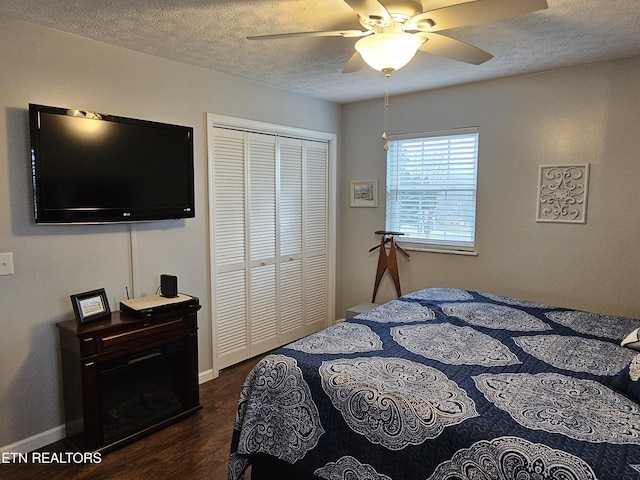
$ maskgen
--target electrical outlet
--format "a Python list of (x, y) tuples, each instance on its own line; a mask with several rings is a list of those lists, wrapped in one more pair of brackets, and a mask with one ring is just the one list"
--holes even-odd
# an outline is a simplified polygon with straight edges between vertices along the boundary
[(0, 253), (0, 275), (10, 275), (14, 274), (13, 253), (9, 252), (10, 253)]

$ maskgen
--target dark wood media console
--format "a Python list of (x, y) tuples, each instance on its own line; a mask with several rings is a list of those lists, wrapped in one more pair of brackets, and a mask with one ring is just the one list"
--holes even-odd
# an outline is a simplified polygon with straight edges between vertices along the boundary
[(200, 307), (196, 306), (142, 319), (117, 311), (103, 318), (79, 326), (74, 319), (55, 324), (59, 330), (62, 364), (65, 413), (66, 438), (74, 448), (84, 451), (109, 451), (180, 420), (202, 408), (199, 401), (197, 335), (197, 312)]

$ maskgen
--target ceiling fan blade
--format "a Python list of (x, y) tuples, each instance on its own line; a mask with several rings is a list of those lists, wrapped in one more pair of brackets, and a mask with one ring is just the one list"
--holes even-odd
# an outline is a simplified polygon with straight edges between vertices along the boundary
[(307, 37), (345, 37), (345, 38), (366, 36), (372, 33), (371, 31), (349, 30), (337, 30), (335, 31), (322, 31), (300, 32), (254, 36), (247, 37), (248, 40), (265, 40), (286, 38)]
[(405, 30), (417, 30), (433, 32), (464, 26), (484, 23), (506, 18), (529, 13), (548, 8), (547, 0), (476, 0), (425, 12), (414, 17), (407, 21), (405, 25)]
[(387, 9), (377, 0), (344, 0), (359, 16), (365, 19), (373, 18), (374, 19), (378, 18), (389, 22), (393, 21), (391, 16)]
[(360, 53), (356, 51), (350, 58), (345, 65), (344, 70), (343, 68), (343, 73), (352, 73), (361, 70), (366, 64)]
[(419, 49), (420, 51), (455, 60), (476, 65), (481, 64), (493, 58), (493, 55), (479, 48), (464, 42), (439, 34), (427, 32), (422, 32), (415, 34), (426, 40)]

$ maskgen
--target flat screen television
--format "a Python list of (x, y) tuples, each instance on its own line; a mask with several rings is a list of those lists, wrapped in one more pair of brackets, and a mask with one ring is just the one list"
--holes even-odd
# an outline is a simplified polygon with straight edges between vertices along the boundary
[(193, 129), (189, 127), (49, 106), (29, 104), (32, 173), (35, 219), (37, 224), (110, 223), (189, 218), (195, 216), (194, 194)]

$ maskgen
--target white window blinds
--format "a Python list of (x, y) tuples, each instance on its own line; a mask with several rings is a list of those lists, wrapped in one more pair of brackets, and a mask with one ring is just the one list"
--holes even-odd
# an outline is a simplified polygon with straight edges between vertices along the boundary
[(478, 128), (470, 128), (431, 134), (422, 134), (413, 138), (390, 136), (387, 157), (386, 213), (386, 230), (404, 232), (400, 241), (419, 244), (424, 247), (444, 248), (458, 250), (474, 250), (475, 235), (476, 189), (478, 148)]

